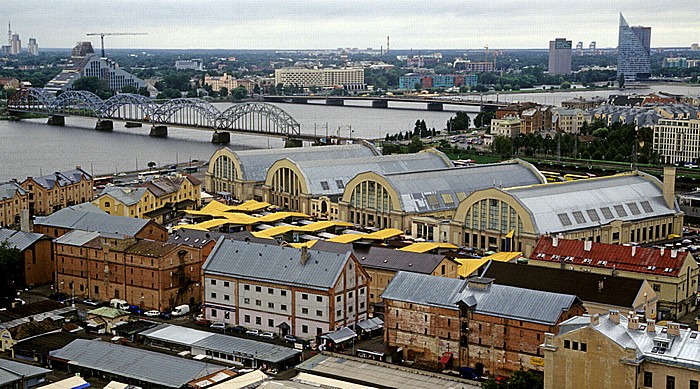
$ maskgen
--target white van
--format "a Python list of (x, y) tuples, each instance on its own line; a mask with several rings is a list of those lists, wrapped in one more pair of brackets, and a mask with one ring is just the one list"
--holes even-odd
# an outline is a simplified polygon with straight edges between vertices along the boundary
[(190, 307), (187, 305), (179, 305), (174, 308), (171, 313), (172, 316), (182, 316), (188, 314), (190, 311)]
[(116, 299), (111, 299), (110, 302), (110, 307), (122, 310), (128, 310), (129, 306), (129, 305), (126, 300)]

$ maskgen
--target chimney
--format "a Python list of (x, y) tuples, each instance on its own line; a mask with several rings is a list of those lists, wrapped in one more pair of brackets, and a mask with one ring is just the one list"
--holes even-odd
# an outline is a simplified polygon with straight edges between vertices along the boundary
[(552, 238), (552, 245), (553, 247), (557, 247), (558, 245), (558, 237), (556, 236)]
[(665, 253), (665, 249), (666, 248), (662, 247), (660, 249), (660, 256), (663, 257)]
[(301, 264), (304, 265), (305, 265), (309, 258), (308, 248), (306, 246), (302, 246), (301, 249)]
[(647, 319), (646, 324), (647, 324), (646, 331), (650, 333), (654, 333), (656, 332), (655, 323), (656, 323), (654, 319)]
[(620, 322), (620, 314), (618, 310), (610, 310), (609, 313), (609, 320), (616, 324), (619, 324)]
[(673, 249), (671, 251), (671, 258), (676, 258), (677, 256), (677, 250)]
[(675, 187), (676, 167), (664, 167), (663, 174), (663, 196), (667, 206), (670, 208), (675, 208)]
[(20, 212), (20, 230), (24, 232), (32, 232), (31, 222), (29, 214), (29, 209), (22, 209)]
[(636, 254), (636, 250), (637, 246), (633, 245), (632, 248), (632, 256), (633, 258)]
[(639, 319), (637, 315), (632, 311), (629, 312), (628, 323), (628, 329), (632, 330), (636, 330), (639, 329)]
[(599, 314), (593, 314), (595, 315), (590, 315), (590, 324), (594, 326), (599, 324), (599, 320), (600, 316)]
[(679, 336), (680, 334), (680, 324), (678, 323), (668, 323), (667, 328), (667, 334), (670, 335)]
[(602, 292), (604, 288), (604, 279), (599, 281), (598, 282), (598, 292)]
[(584, 251), (591, 251), (592, 245), (592, 241), (588, 240), (587, 240), (585, 241), (584, 242)]

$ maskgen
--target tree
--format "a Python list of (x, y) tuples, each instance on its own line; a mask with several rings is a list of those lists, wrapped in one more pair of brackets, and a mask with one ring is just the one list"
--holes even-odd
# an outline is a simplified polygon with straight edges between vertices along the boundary
[(259, 85), (260, 84), (255, 84), (253, 89), (253, 93), (256, 94), (261, 94), (261, 89)]
[(392, 143), (385, 142), (382, 146), (382, 155), (399, 154), (400, 152), (400, 146), (396, 144)]
[(0, 269), (3, 269), (0, 272), (0, 307), (7, 307), (17, 297), (17, 288), (23, 286), (23, 269), (21, 252), (7, 241), (0, 242)]
[(410, 141), (407, 148), (409, 153), (415, 153), (420, 151), (424, 149), (425, 145), (418, 136), (413, 136)]
[(157, 164), (155, 163), (157, 162), (151, 161), (147, 163), (147, 167), (148, 165), (149, 169), (151, 169), (155, 168)]
[(75, 90), (83, 90), (95, 93), (100, 89), (101, 89), (100, 80), (98, 77), (90, 76), (88, 77), (81, 77), (77, 79), (77, 80), (73, 82), (72, 87)]
[(240, 100), (246, 97), (248, 93), (245, 87), (241, 86), (238, 86), (238, 87), (232, 90), (231, 94), (234, 100)]
[(157, 95), (157, 99), (166, 99), (179, 98), (182, 96), (180, 90), (172, 88), (167, 88)]
[(121, 93), (135, 94), (138, 92), (138, 88), (132, 85), (124, 85), (121, 90)]
[(497, 136), (493, 139), (493, 143), (492, 145), (494, 153), (504, 158), (508, 158), (511, 156), (513, 148), (513, 144), (512, 140), (508, 137), (502, 136)]
[(495, 112), (489, 111), (483, 111), (478, 114), (477, 115), (474, 120), (474, 125), (480, 127), (478, 128), (482, 128), (490, 126), (491, 120), (496, 117), (495, 116)]
[(219, 93), (221, 97), (225, 97), (229, 95), (229, 91), (228, 88), (224, 87), (221, 87)]
[(625, 82), (624, 74), (620, 74), (619, 78), (618, 79), (618, 85), (620, 89), (624, 88)]
[(490, 378), (482, 384), (482, 388), (487, 389), (542, 389), (544, 386), (544, 381), (542, 375), (532, 371), (518, 370), (511, 375), (511, 377), (504, 381), (498, 381), (492, 377)]
[(447, 126), (448, 132), (452, 132), (467, 131), (470, 125), (470, 118), (466, 112), (457, 112), (455, 116), (447, 121)]

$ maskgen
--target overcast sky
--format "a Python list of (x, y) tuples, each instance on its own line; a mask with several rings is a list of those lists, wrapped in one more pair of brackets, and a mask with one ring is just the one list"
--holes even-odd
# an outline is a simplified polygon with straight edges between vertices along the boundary
[(643, 1), (639, 0), (436, 0), (304, 0), (62, 0), (3, 1), (3, 14), (12, 24), (13, 32), (19, 33), (25, 48), (29, 37), (36, 37), (40, 47), (67, 48), (82, 40), (91, 40), (99, 48), (99, 37), (86, 37), (87, 32), (146, 32), (148, 36), (114, 36), (105, 38), (107, 48), (218, 49), (325, 49), (342, 47), (375, 48), (386, 45), (386, 36), (390, 36), (392, 49), (456, 49), (481, 48), (486, 44), (495, 49), (524, 48), (546, 48), (550, 39), (564, 37), (574, 42), (583, 41), (586, 48), (590, 41), (597, 41), (599, 48), (617, 46), (619, 12), (623, 13), (629, 24), (652, 26), (652, 47), (687, 47), (700, 40), (700, 21), (697, 17), (698, 0)]

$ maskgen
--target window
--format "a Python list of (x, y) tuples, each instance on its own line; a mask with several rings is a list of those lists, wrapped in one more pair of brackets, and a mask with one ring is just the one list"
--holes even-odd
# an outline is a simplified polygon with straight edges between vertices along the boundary
[(349, 293), (349, 296), (348, 296), (351, 300), (353, 297), (353, 293), (351, 290)]
[(256, 306), (261, 306), (261, 300), (256, 300), (255, 303)]
[(255, 324), (257, 325), (261, 325), (261, 317), (258, 317), (256, 316)]
[(660, 290), (660, 284), (652, 284), (652, 287), (655, 292), (659, 292)]
[(272, 302), (268, 302), (268, 308), (273, 309), (274, 309), (274, 303)]
[(337, 303), (338, 302), (341, 302), (341, 297), (339, 294), (336, 298)]
[(689, 389), (699, 389), (699, 384), (697, 380), (690, 380), (689, 385)]
[(246, 284), (244, 286), (244, 290), (249, 291), (250, 289), (250, 285)]
[(256, 292), (261, 292), (261, 286), (256, 286), (255, 289)]
[(322, 310), (316, 310), (316, 316), (320, 316), (319, 317), (323, 315)]
[(336, 312), (336, 316), (339, 317), (343, 316), (342, 315), (342, 311), (341, 310), (337, 310)]
[(216, 281), (215, 279), (211, 279), (210, 283), (212, 284), (210, 285), (216, 285)]
[(212, 299), (216, 299), (217, 298), (217, 294), (213, 292), (210, 294), (210, 295)]
[(348, 312), (351, 313), (353, 312), (353, 307), (351, 306), (348, 307)]
[(566, 349), (570, 349), (570, 341), (568, 340), (564, 340), (564, 348)]
[(244, 298), (244, 304), (250, 304), (250, 298)]
[(365, 289), (363, 288), (361, 288), (359, 292), (360, 292), (360, 295), (364, 295), (365, 293)]
[(281, 296), (286, 296), (287, 294), (286, 290), (281, 290), (280, 293)]
[(302, 308), (302, 314), (308, 314), (308, 308)]
[(274, 319), (268, 319), (268, 327), (274, 327)]
[(274, 290), (272, 288), (268, 288), (268, 294), (274, 294)]
[(675, 377), (673, 376), (667, 376), (666, 379), (666, 389), (675, 389)]
[(344, 188), (344, 184), (342, 180), (335, 180), (337, 188), (339, 189), (343, 189)]
[(302, 300), (308, 300), (308, 294), (304, 293), (302, 293)]
[(580, 346), (580, 351), (585, 352), (587, 351), (587, 344), (585, 343), (581, 343)]
[(652, 387), (653, 383), (653, 377), (652, 372), (645, 371), (643, 379), (644, 387)]
[(330, 189), (329, 185), (327, 181), (320, 181), (320, 184), (323, 190), (328, 190)]
[(365, 303), (363, 302), (360, 303), (360, 308), (361, 310), (365, 308)]
[(321, 302), (323, 301), (322, 296), (316, 296), (316, 300), (317, 302)]
[(280, 308), (282, 311), (286, 311), (287, 309), (287, 305), (283, 304), (280, 306)]
[(211, 312), (211, 317), (217, 317), (217, 311), (216, 309), (212, 309)]
[(227, 281), (224, 281), (223, 285), (225, 286), (223, 287), (229, 287), (230, 285), (231, 284)]
[(224, 295), (224, 300), (226, 301), (230, 301), (230, 295)]
[(302, 325), (302, 333), (308, 333), (308, 326), (306, 325)]
[(578, 350), (579, 348), (579, 343), (575, 341), (573, 341), (572, 348), (574, 350)]

